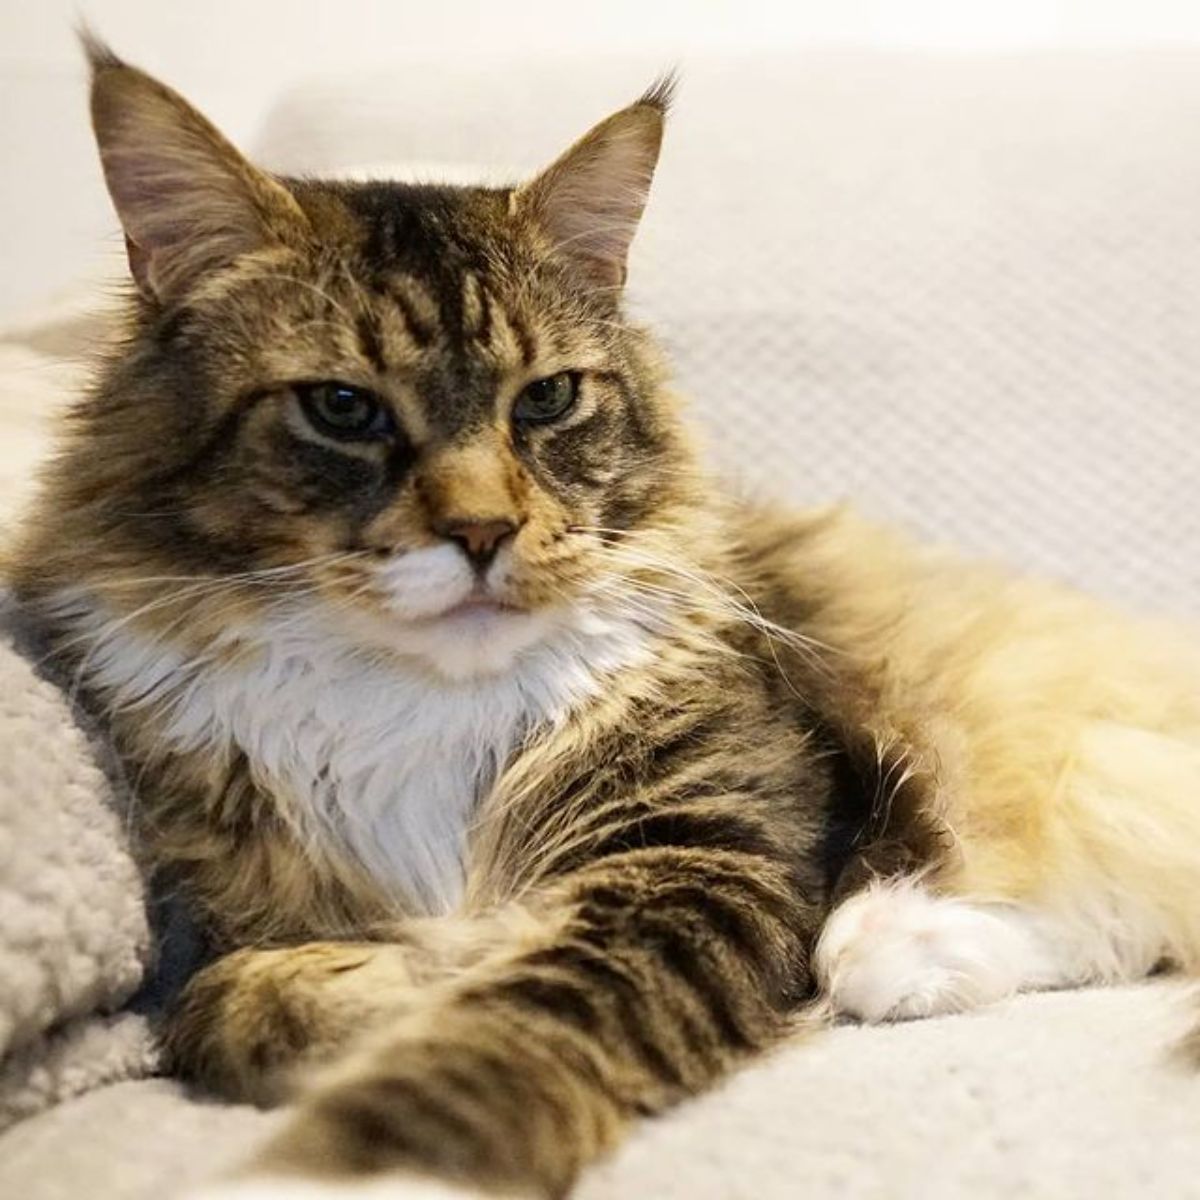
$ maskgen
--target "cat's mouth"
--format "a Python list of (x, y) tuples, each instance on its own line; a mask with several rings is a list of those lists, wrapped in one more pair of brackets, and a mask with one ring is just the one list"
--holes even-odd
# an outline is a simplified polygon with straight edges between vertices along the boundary
[(517, 603), (487, 591), (482, 584), (443, 596), (443, 607), (427, 606), (423, 612), (406, 614), (362, 607), (337, 609), (337, 619), (346, 623), (363, 645), (381, 648), (402, 659), (419, 661), (442, 679), (457, 682), (509, 672), (517, 659), (555, 629), (555, 617), (540, 606)]
[(457, 603), (430, 620), (480, 619), (523, 613), (525, 609), (494, 597), (483, 595), (473, 596)]
[(477, 623), (499, 618), (527, 613), (528, 609), (496, 595), (481, 583), (465, 596), (441, 611), (427, 616), (422, 623), (456, 621)]

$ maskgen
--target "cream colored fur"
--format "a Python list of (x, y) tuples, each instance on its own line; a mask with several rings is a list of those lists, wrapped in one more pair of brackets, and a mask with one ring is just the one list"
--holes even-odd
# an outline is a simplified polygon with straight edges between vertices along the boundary
[[(937, 1012), (1025, 987), (1138, 978), (1163, 960), (1194, 972), (1200, 964), (1200, 637), (1191, 631), (1131, 620), (1071, 591), (974, 566), (838, 513), (813, 540), (800, 566), (837, 600), (816, 632), (879, 671), (881, 735), (898, 728), (921, 731), (923, 764), (937, 773), (939, 810), (955, 840), (947, 864), (918, 888), (882, 889), (852, 900), (832, 920), (824, 941), (821, 969), (848, 1011), (875, 1017)], [(901, 976), (883, 989), (846, 982), (866, 949), (895, 960)], [(936, 985), (947, 972), (957, 975), (954, 987)], [(932, 898), (953, 898), (939, 910)]]

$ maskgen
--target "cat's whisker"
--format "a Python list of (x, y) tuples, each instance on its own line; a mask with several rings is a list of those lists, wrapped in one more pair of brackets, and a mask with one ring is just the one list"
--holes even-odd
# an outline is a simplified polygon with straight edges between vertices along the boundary
[(755, 603), (742, 588), (735, 588), (745, 600), (732, 596), (722, 588), (716, 577), (698, 573), (664, 557), (629, 551), (622, 547), (607, 547), (601, 552), (611, 560), (655, 570), (695, 584), (706, 594), (718, 601), (730, 615), (738, 616), (768, 636), (814, 656), (822, 651), (831, 652), (832, 648), (797, 631), (780, 626), (762, 616)]
[[(775, 668), (789, 690), (799, 698), (803, 698), (779, 656), (777, 642), (786, 645), (818, 672), (825, 675), (830, 674), (830, 668), (816, 647), (801, 635), (764, 619), (756, 608), (750, 608), (717, 589), (705, 588), (699, 594), (689, 589), (673, 589), (641, 580), (630, 581), (644, 592), (659, 595), (672, 595), (710, 616), (721, 617), (749, 625), (762, 634)], [(655, 569), (662, 569), (662, 563), (655, 561)], [(691, 577), (685, 573), (685, 580)]]
[(316, 567), (331, 565), (350, 560), (359, 560), (370, 556), (368, 551), (336, 551), (274, 567), (258, 568), (226, 575), (201, 574), (181, 575), (123, 576), (118, 579), (90, 581), (88, 587), (93, 590), (117, 590), (153, 584), (184, 582), (210, 582), (216, 585), (221, 585), (262, 580), (270, 581)]
[[(146, 576), (121, 580), (95, 581), (88, 586), (98, 592), (119, 591), (123, 587), (138, 587), (173, 582), (187, 584), (159, 595), (129, 612), (108, 620), (97, 629), (87, 630), (73, 637), (56, 642), (54, 650), (56, 654), (79, 645), (89, 645), (73, 673), (68, 695), (76, 701), (96, 655), (116, 634), (150, 614), (186, 601), (207, 600), (214, 595), (233, 593), (253, 585), (270, 586), (282, 578), (317, 565), (326, 565), (356, 556), (359, 552), (338, 552), (279, 567), (259, 569), (222, 577), (186, 576)], [(187, 621), (196, 619), (194, 605), (188, 605), (173, 620), (156, 628), (159, 639)], [(310, 584), (300, 589), (288, 588), (289, 596), (314, 590), (320, 585)], [(206, 614), (213, 620), (221, 614), (219, 609), (216, 614)]]
[[(606, 552), (633, 556), (640, 555), (648, 566), (655, 567), (689, 578), (704, 587), (718, 590), (727, 595), (727, 588), (741, 597), (744, 604), (761, 618), (754, 600), (743, 586), (730, 579), (705, 570), (694, 563), (684, 565), (668, 553), (653, 554), (628, 543), (637, 543), (636, 535), (619, 545), (606, 544)], [(824, 650), (834, 652), (833, 647), (792, 631), (787, 631)], [(620, 531), (598, 527), (576, 527), (585, 531), (613, 534)]]
[[(667, 598), (676, 601), (681, 608), (711, 616), (729, 618), (730, 612), (727, 606), (700, 599), (693, 593), (662, 588), (652, 587), (649, 593), (656, 599)], [(773, 664), (789, 690), (798, 698), (803, 699), (801, 691), (796, 687), (779, 657), (772, 636), (765, 639)], [(753, 657), (746, 652), (736, 650), (727, 643), (714, 640), (711, 650), (719, 652), (727, 656), (749, 659)], [(645, 585), (632, 581), (627, 577), (622, 577), (622, 581), (634, 591), (645, 591)]]

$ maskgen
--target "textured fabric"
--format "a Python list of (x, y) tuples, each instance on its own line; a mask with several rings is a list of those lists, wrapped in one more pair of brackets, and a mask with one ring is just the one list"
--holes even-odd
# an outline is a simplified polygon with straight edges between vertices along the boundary
[[(932, 536), (1070, 581), (1138, 607), (1195, 615), (1200, 609), (1200, 61), (1196, 54), (956, 56), (850, 53), (687, 62), (631, 278), (638, 312), (663, 332), (720, 462), (754, 491), (805, 501), (847, 498)], [(284, 169), (312, 171), (387, 159), (474, 161), (528, 167), (547, 161), (602, 114), (634, 97), (664, 64), (651, 61), (466, 61), (407, 64), (387, 76), (317, 81), (281, 100), (260, 143), (264, 158)]]
[(247, 1106), (207, 1103), (191, 1098), (180, 1084), (158, 1079), (115, 1085), (74, 1100), (17, 1126), (0, 1139), (0, 1196), (20, 1200), (170, 1200), (188, 1183), (230, 1166), (251, 1150), (256, 1141), (279, 1123), (279, 1114), (268, 1114)]
[[(147, 1017), (131, 1012), (120, 1012), (108, 1015), (102, 1013), (78, 1017), (13, 1051), (0, 1067), (0, 1130), (65, 1100), (80, 1096), (104, 1085), (142, 1078), (158, 1070), (159, 1051)], [(114, 992), (110, 1004), (124, 998), (124, 988)]]
[[(1025, 997), (975, 1014), (891, 1027), (840, 1027), (798, 1043), (749, 1068), (716, 1092), (642, 1126), (613, 1158), (586, 1173), (576, 1200), (1004, 1200), (1081, 1200), (1200, 1196), (1200, 1139), (1196, 1134), (1200, 1077), (1169, 1060), (1167, 1051), (1192, 1009), (1179, 985), (1158, 985)], [(0, 1143), (0, 1195), (33, 1200), (167, 1200), (189, 1183), (229, 1167), (280, 1124), (281, 1116), (245, 1107), (198, 1103), (175, 1084), (158, 1080), (117, 1086), (72, 1102), (14, 1128)]]
[(147, 1031), (138, 1018), (109, 1021), (95, 1014), (117, 1010), (141, 984), (151, 948), (142, 886), (109, 783), (94, 747), (76, 724), (69, 703), (57, 687), (36, 675), (32, 663), (15, 648), (17, 623), (10, 608), (0, 605), (0, 1054), (0, 1126), (65, 1097), (109, 1081), (143, 1073), (154, 1064)]

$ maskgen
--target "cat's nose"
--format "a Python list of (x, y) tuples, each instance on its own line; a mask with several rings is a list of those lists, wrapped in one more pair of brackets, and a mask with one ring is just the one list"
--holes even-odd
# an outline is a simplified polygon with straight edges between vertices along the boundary
[(441, 536), (458, 543), (474, 565), (481, 570), (489, 565), (504, 540), (514, 534), (520, 526), (509, 518), (493, 519), (465, 518), (438, 522), (434, 531)]

